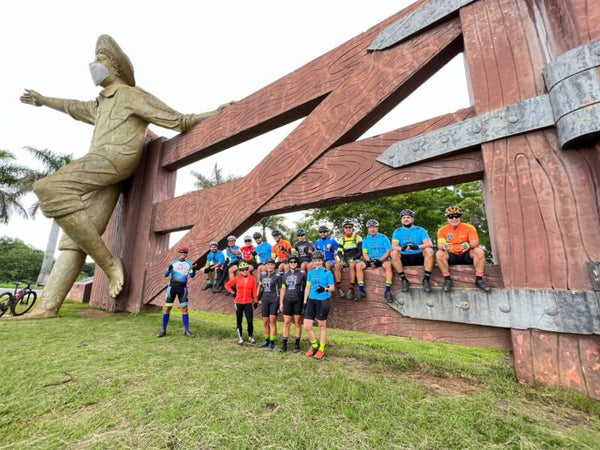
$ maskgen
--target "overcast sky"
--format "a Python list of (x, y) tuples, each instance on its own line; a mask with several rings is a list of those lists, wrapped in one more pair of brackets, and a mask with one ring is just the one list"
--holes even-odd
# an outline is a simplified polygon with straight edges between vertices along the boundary
[[(100, 90), (91, 81), (87, 63), (93, 61), (96, 38), (103, 33), (112, 35), (134, 64), (137, 84), (180, 112), (187, 113), (208, 111), (227, 101), (241, 99), (327, 52), (409, 5), (411, 0), (380, 1), (348, 0), (306, 1), (300, 2), (231, 0), (222, 2), (181, 1), (122, 1), (106, 0), (101, 2), (20, 0), (4, 4), (0, 24), (0, 39), (4, 61), (0, 89), (0, 149), (12, 151), (22, 163), (35, 164), (27, 159), (23, 146), (44, 148), (81, 157), (88, 151), (93, 127), (48, 108), (37, 108), (19, 103), (19, 97), (25, 88), (34, 89), (47, 96), (88, 100), (95, 98)], [(364, 136), (392, 130), (407, 124), (468, 106), (468, 99), (462, 59), (458, 57)], [(292, 124), (180, 170), (178, 174), (177, 195), (193, 190), (190, 168), (208, 174), (215, 161), (228, 174), (245, 175), (297, 125)], [(8, 226), (0, 226), (0, 234), (18, 238), (39, 249), (44, 249), (50, 222), (41, 215), (35, 221), (15, 217)], [(170, 137), (174, 134), (158, 127), (151, 127), (157, 134)]]

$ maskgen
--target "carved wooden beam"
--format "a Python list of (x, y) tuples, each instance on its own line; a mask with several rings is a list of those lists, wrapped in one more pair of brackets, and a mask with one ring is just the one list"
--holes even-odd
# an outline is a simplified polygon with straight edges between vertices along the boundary
[[(365, 54), (361, 61), (336, 89), (322, 101), (316, 109), (240, 183), (238, 195), (223, 199), (215, 205), (209, 205), (202, 221), (194, 226), (184, 239), (193, 254), (202, 254), (210, 241), (240, 227), (292, 179), (296, 177), (329, 148), (351, 141), (359, 136), (390, 109), (401, 98), (409, 93), (454, 56), (462, 49), (461, 30), (458, 20), (452, 20), (385, 52), (374, 54)], [(144, 298), (147, 302), (164, 288), (159, 276), (170, 255), (165, 253), (147, 266), (148, 274)]]

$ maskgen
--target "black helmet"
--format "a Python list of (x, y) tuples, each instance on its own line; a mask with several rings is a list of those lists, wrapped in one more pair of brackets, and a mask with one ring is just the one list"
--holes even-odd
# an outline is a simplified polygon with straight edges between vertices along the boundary
[(256, 232), (253, 234), (253, 238), (256, 239), (262, 238), (262, 234), (260, 232)]
[(273, 258), (268, 258), (264, 263), (264, 264), (268, 264), (270, 263), (275, 264), (275, 262)]
[(378, 227), (379, 227), (379, 222), (376, 220), (372, 219), (368, 221), (367, 220), (366, 226), (369, 227), (373, 227), (371, 226)]
[(296, 235), (299, 236), (304, 236), (306, 235), (306, 231), (304, 229), (300, 229), (296, 231)]
[(316, 252), (313, 252), (312, 257), (313, 260), (318, 260), (316, 259), (324, 260), (324, 256), (322, 252), (318, 251), (314, 251)]
[(299, 261), (297, 256), (291, 256), (288, 260), (289, 263), (296, 262), (294, 263), (298, 263), (298, 261)]
[(413, 218), (415, 217), (415, 214), (413, 210), (409, 209), (403, 209), (400, 213), (400, 218), (401, 218), (405, 216), (409, 216)]
[(319, 226), (318, 231), (320, 233), (324, 232), (328, 232), (330, 231), (328, 227), (324, 225), (320, 225), (322, 226)]
[(271, 234), (272, 234), (272, 236), (282, 235), (281, 234), (281, 233), (278, 229), (274, 229)]

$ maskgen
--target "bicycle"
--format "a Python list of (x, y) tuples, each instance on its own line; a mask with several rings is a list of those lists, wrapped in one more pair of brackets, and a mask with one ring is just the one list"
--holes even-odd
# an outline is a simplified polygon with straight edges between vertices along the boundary
[[(37, 293), (31, 289), (32, 282), (20, 281), (12, 283), (16, 285), (13, 293), (8, 291), (0, 294), (0, 318), (9, 308), (13, 316), (19, 316), (28, 312), (35, 304), (37, 297)], [(25, 284), (26, 286), (20, 290), (18, 289), (20, 284)]]

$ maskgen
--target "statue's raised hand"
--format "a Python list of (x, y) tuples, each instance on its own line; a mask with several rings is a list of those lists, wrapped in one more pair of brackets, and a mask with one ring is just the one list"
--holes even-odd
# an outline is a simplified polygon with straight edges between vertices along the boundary
[(21, 95), (20, 100), (21, 102), (26, 104), (30, 104), (34, 106), (42, 106), (41, 102), (41, 98), (43, 97), (41, 94), (34, 90), (26, 89), (24, 94)]
[(229, 101), (231, 102), (228, 102), (219, 106), (217, 109), (219, 112), (237, 102), (233, 101)]

